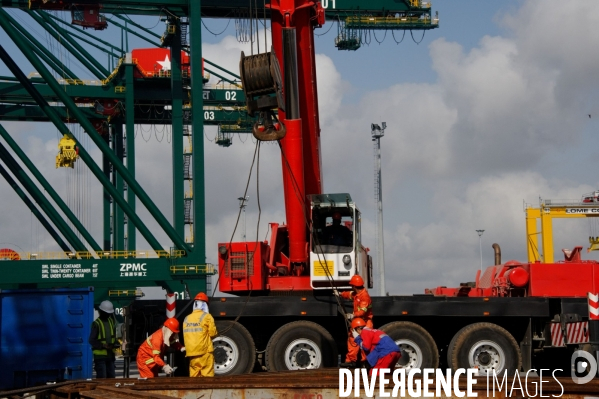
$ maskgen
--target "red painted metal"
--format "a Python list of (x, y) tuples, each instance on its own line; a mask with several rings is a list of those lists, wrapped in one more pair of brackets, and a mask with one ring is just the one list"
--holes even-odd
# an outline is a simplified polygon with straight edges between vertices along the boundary
[(562, 327), (561, 323), (550, 323), (551, 345), (555, 347), (564, 347), (568, 344), (574, 344), (589, 343), (589, 333), (588, 322), (575, 322), (573, 323), (569, 323), (565, 325), (565, 331)]
[(481, 276), (477, 275), (475, 284), (465, 284), (457, 288), (439, 287), (432, 289), (426, 289), (425, 293), (441, 296), (476, 297), (586, 297), (588, 292), (599, 292), (599, 262), (592, 260), (582, 260), (580, 256), (583, 247), (576, 247), (569, 255), (565, 255), (563, 261), (549, 264), (545, 263), (521, 263), (517, 261), (509, 261), (502, 265), (489, 266)]
[(301, 264), (304, 268), (307, 260), (306, 217), (305, 194), (322, 194), (322, 186), (320, 154), (320, 132), (317, 95), (313, 28), (318, 9), (317, 5), (312, 1), (273, 0), (270, 6), (272, 10), (272, 37), (273, 47), (280, 64), (283, 81), (285, 72), (283, 55), (282, 34), (283, 28), (296, 28), (297, 52), (299, 98), (300, 120), (294, 121), (286, 119), (285, 111), (279, 110), (279, 115), (287, 128), (287, 136), (281, 140), (286, 214), (290, 240), (290, 259), (293, 264)]
[(104, 16), (100, 14), (100, 8), (102, 8), (102, 5), (85, 5), (73, 4), (71, 9), (72, 19), (72, 24), (80, 26), (84, 28), (92, 28), (96, 30), (102, 30), (107, 28), (107, 23)]
[(283, 179), (285, 195), (287, 226), (289, 233), (289, 256), (292, 268), (291, 272), (298, 275), (303, 271), (299, 269), (307, 262), (306, 242), (306, 221), (304, 172), (303, 168), (304, 164), (302, 149), (302, 134), (301, 129), (302, 123), (301, 119), (291, 120), (286, 119), (284, 122), (287, 128), (287, 135), (282, 141), (283, 157), (282, 161), (283, 165)]
[(266, 242), (234, 242), (232, 243), (219, 243), (219, 248), (223, 246), (228, 249), (225, 255), (219, 254), (219, 269), (220, 273), (219, 282), (219, 289), (223, 292), (236, 292), (261, 291), (266, 289), (266, 268), (262, 267), (268, 257), (269, 248)]
[(238, 294), (250, 291), (256, 292), (261, 291), (300, 291), (311, 290), (309, 274), (297, 275), (299, 268), (292, 269), (289, 257), (285, 254), (288, 240), (288, 226), (271, 223), (271, 242), (259, 242), (257, 247), (255, 242), (246, 242), (220, 243), (219, 247), (227, 248), (226, 254), (219, 254), (219, 288), (221, 292)]
[(587, 299), (589, 314), (589, 320), (599, 320), (599, 295), (596, 293), (587, 292)]
[(7, 248), (1, 248), (0, 251), (0, 261), (9, 260), (20, 260), (20, 258), (19, 254), (15, 251), (11, 249)]
[[(136, 66), (137, 67), (134, 72), (134, 77), (138, 78), (147, 77), (166, 77), (170, 72), (172, 56), (169, 48), (146, 48), (142, 49), (136, 49), (132, 50), (131, 55)], [(190, 64), (189, 55), (185, 52), (181, 50), (181, 68), (183, 73), (186, 77), (190, 77)], [(203, 69), (203, 61), (202, 63), (202, 71)]]
[(508, 274), (509, 279), (510, 283), (516, 287), (525, 287), (529, 280), (529, 276), (528, 272), (524, 269), (520, 267), (515, 268), (510, 270)]

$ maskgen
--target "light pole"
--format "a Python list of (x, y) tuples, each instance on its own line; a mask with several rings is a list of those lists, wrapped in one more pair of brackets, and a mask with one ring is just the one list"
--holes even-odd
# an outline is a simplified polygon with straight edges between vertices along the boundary
[(249, 201), (249, 196), (244, 196), (246, 197), (239, 197), (238, 199), (240, 203), (240, 208), (242, 209), (243, 215), (243, 219), (242, 224), (243, 222), (242, 229), (242, 241), (245, 242), (246, 240), (246, 212), (245, 210), (247, 205), (247, 201)]
[(371, 133), (374, 144), (375, 160), (376, 164), (375, 169), (375, 201), (377, 205), (377, 232), (376, 236), (377, 250), (377, 260), (380, 277), (380, 296), (386, 296), (385, 281), (384, 246), (383, 233), (383, 215), (382, 192), (381, 154), (380, 145), (380, 140), (384, 135), (384, 131), (386, 128), (386, 122), (382, 122), (382, 128), (377, 124), (371, 124)]
[(483, 263), (482, 265), (482, 236), (485, 230), (480, 229), (475, 231), (478, 233), (479, 239), (480, 260), (480, 268), (482, 274)]

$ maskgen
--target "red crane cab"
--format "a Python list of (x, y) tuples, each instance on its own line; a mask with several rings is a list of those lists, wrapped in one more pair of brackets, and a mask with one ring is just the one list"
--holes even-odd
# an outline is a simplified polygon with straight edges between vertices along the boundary
[(289, 257), (289, 236), (286, 224), (270, 223), (271, 236), (269, 241), (219, 243), (219, 288), (221, 292), (241, 295), (250, 292), (257, 294), (264, 294), (276, 292), (299, 292), (337, 288), (350, 288), (349, 281), (356, 274), (365, 276), (371, 287), (371, 259), (366, 248), (361, 244), (360, 212), (348, 194), (330, 194), (308, 195), (307, 200), (309, 208), (307, 233), (309, 237), (306, 249), (308, 264), (294, 264)]

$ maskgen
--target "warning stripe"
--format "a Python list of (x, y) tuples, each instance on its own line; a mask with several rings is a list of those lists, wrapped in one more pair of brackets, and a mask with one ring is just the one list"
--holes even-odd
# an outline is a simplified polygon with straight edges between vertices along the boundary
[(551, 323), (551, 328), (550, 326), (551, 334), (551, 338), (552, 346), (555, 347), (560, 347), (565, 346), (562, 332), (561, 328), (560, 323)]
[(166, 295), (166, 314), (167, 318), (170, 318), (175, 317), (176, 311), (176, 303), (175, 301), (176, 297), (174, 293), (170, 293)]
[(588, 300), (589, 319), (592, 320), (599, 320), (599, 295), (588, 292), (587, 296)]
[(564, 339), (564, 335), (562, 331), (560, 323), (551, 323), (550, 332), (551, 330), (551, 338), (552, 346), (557, 347), (562, 347), (568, 344), (589, 343), (589, 337), (588, 322), (576, 322), (566, 324), (566, 331), (567, 339)]

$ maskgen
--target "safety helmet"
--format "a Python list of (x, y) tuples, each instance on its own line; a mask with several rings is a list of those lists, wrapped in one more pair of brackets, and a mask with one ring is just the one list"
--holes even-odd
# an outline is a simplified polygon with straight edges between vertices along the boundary
[(340, 212), (334, 212), (332, 216), (332, 219), (335, 220), (341, 220), (342, 217)]
[(350, 279), (349, 284), (350, 286), (361, 287), (365, 286), (364, 285), (364, 280), (359, 275), (355, 275)]
[(209, 302), (209, 298), (208, 297), (204, 292), (200, 292), (195, 296), (194, 300), (199, 300), (203, 301), (207, 303)]
[(359, 327), (363, 327), (366, 325), (365, 321), (361, 318), (354, 318), (351, 323), (351, 328), (354, 329), (358, 328)]
[(175, 318), (169, 318), (165, 321), (164, 326), (166, 327), (174, 333), (179, 333), (179, 323), (177, 319)]
[(111, 314), (114, 313), (114, 307), (112, 303), (110, 301), (106, 300), (105, 299), (99, 306), (99, 310), (103, 311), (103, 312)]

